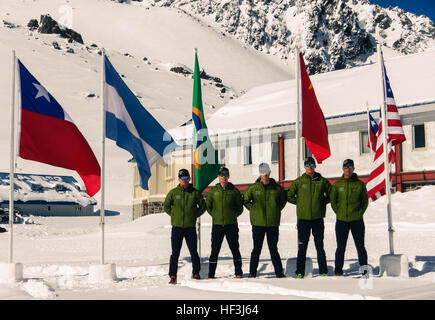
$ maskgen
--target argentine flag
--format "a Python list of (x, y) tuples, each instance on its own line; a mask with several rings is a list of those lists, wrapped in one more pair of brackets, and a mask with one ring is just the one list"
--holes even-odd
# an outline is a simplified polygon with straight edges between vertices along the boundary
[(104, 107), (106, 118), (106, 137), (115, 141), (118, 146), (130, 152), (137, 164), (140, 180), (140, 185), (143, 189), (148, 190), (148, 181), (151, 175), (151, 166), (161, 157), (175, 149), (176, 144), (170, 135), (159, 123), (141, 104), (137, 98), (130, 90), (116, 71), (106, 56), (104, 56)]

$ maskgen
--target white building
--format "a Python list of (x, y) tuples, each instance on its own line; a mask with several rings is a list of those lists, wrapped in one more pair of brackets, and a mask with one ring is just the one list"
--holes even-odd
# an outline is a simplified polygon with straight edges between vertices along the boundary
[[(94, 215), (94, 207), (96, 200), (88, 196), (85, 191), (73, 177), (69, 176), (60, 176), (16, 173), (15, 178), (14, 208), (22, 215), (47, 216), (87, 216)], [(10, 186), (9, 173), (4, 173), (0, 172), (0, 208), (9, 210), (9, 194)]]
[[(252, 89), (240, 98), (223, 107), (206, 120), (210, 136), (219, 152), (221, 160), (230, 170), (230, 181), (237, 185), (242, 191), (258, 177), (258, 163), (265, 162), (271, 164), (272, 172), (271, 176), (288, 188), (296, 176), (296, 143), (295, 139), (296, 99), (295, 80), (266, 85)], [(374, 118), (378, 121), (381, 96), (381, 83), (378, 63), (374, 63), (363, 66), (311, 76), (311, 80), (319, 103), (325, 116), (328, 128), (331, 156), (318, 166), (316, 170), (333, 182), (342, 175), (342, 161), (347, 158), (353, 159), (356, 167), (355, 171), (363, 181), (367, 181), (371, 168), (373, 157), (367, 145), (367, 107), (371, 110)], [(407, 140), (396, 151), (397, 168), (393, 168), (393, 184), (399, 192), (418, 184), (435, 183), (435, 121), (435, 50), (422, 53), (386, 59), (385, 64)], [(181, 166), (191, 169), (191, 147), (192, 123), (170, 130), (180, 147), (171, 158), (185, 162), (176, 164), (177, 168)], [(176, 184), (176, 176), (170, 181), (164, 177), (159, 177), (156, 184)], [(309, 152), (302, 143), (302, 157)], [(172, 172), (171, 165), (164, 165), (167, 172)], [(183, 157), (174, 157), (176, 153), (182, 153)]]

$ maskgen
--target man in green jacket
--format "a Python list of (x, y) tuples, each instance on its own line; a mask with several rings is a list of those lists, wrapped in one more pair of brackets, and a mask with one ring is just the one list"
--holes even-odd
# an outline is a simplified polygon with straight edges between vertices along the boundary
[(171, 223), (172, 227), (171, 236), (172, 253), (170, 259), (169, 273), (170, 279), (170, 284), (176, 284), (178, 261), (183, 239), (184, 238), (188, 247), (191, 257), (193, 271), (191, 276), (195, 279), (200, 279), (199, 273), (200, 271), (200, 259), (197, 250), (197, 235), (195, 227), (196, 221), (206, 210), (205, 202), (201, 193), (193, 187), (190, 181), (190, 175), (187, 169), (181, 169), (178, 174), (179, 180), (179, 185), (168, 193), (164, 202), (164, 210), (171, 218)]
[(351, 231), (355, 244), (357, 250), (360, 267), (367, 265), (367, 253), (364, 245), (365, 227), (363, 219), (363, 215), (368, 206), (368, 199), (366, 186), (358, 177), (354, 172), (354, 162), (350, 158), (343, 161), (343, 174), (342, 178), (334, 183), (331, 189), (330, 198), (332, 208), (336, 215), (336, 233), (337, 247), (335, 255), (335, 274), (339, 276), (343, 275), (343, 269), (345, 250), (349, 232)]
[(207, 194), (206, 201), (207, 211), (212, 217), (212, 227), (211, 250), (209, 261), (209, 269), (208, 278), (214, 279), (216, 270), (218, 257), (224, 237), (226, 237), (229, 247), (232, 252), (236, 278), (243, 278), (242, 261), (239, 246), (239, 232), (237, 218), (243, 211), (243, 200), (240, 192), (233, 184), (228, 181), (229, 177), (229, 170), (225, 167), (220, 167), (218, 174), (219, 183), (214, 186)]
[(244, 195), (244, 205), (250, 212), (250, 219), (252, 227), (253, 241), (253, 249), (251, 253), (249, 278), (255, 278), (257, 275), (257, 269), (265, 235), (267, 237), (267, 241), (274, 270), (277, 278), (284, 278), (282, 263), (277, 246), (279, 238), (279, 228), (281, 215), (281, 211), (286, 204), (286, 194), (284, 190), (274, 179), (270, 178), (270, 168), (268, 164), (262, 163), (259, 167), (259, 172), (260, 176), (253, 185), (249, 186)]
[(300, 177), (294, 180), (288, 191), (287, 201), (296, 205), (297, 215), (298, 245), (297, 264), (296, 273), (298, 278), (303, 278), (305, 274), (306, 253), (311, 231), (314, 239), (319, 267), (319, 274), (323, 276), (327, 275), (328, 271), (323, 241), (324, 239), (324, 219), (326, 210), (326, 206), (329, 201), (329, 195), (331, 187), (329, 181), (316, 172), (316, 162), (312, 157), (308, 157), (304, 162), (305, 173)]

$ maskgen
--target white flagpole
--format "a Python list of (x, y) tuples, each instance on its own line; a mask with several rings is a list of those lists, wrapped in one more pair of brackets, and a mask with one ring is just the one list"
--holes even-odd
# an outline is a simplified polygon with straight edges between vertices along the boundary
[[(300, 163), (301, 159), (301, 148), (300, 125), (300, 121), (301, 99), (301, 92), (300, 88), (301, 84), (301, 76), (300, 63), (299, 50), (296, 45), (295, 52), (295, 70), (296, 92), (296, 122), (295, 129), (296, 151), (296, 171), (295, 180), (299, 177), (301, 173)], [(296, 236), (297, 248), (299, 248), (298, 227), (296, 222), (295, 228), (296, 230)]]
[(16, 59), (15, 50), (12, 50), (12, 73), (11, 108), (11, 112), (10, 121), (11, 119), (10, 142), (10, 188), (9, 211), (9, 253), (8, 262), (11, 263), (13, 262), (13, 234), (14, 212), (14, 190), (15, 158), (15, 97), (16, 89), (15, 91), (16, 73)]
[[(373, 148), (370, 138), (370, 131), (371, 133), (370, 124), (370, 116), (369, 118), (370, 113), (369, 106), (368, 107), (368, 103), (366, 100), (367, 115), (367, 119), (368, 131), (367, 135), (368, 143), (370, 150), (370, 154), (371, 158), (373, 157), (373, 153), (372, 146)], [(376, 149), (376, 146), (375, 147)]]
[[(197, 178), (194, 173), (195, 173), (194, 156), (195, 158), (194, 151), (194, 142), (196, 141), (195, 136), (196, 138), (195, 130), (195, 126), (193, 123), (192, 147), (191, 150), (192, 167), (192, 171), (191, 175), (195, 180), (195, 182)], [(201, 260), (201, 217), (199, 217), (197, 221), (197, 236), (198, 254)], [(194, 187), (196, 186), (194, 185), (193, 185)]]
[(102, 52), (102, 85), (101, 89), (102, 99), (101, 97), (102, 103), (101, 109), (102, 115), (102, 127), (101, 138), (102, 148), (101, 171), (101, 187), (100, 194), (101, 198), (100, 203), (100, 215), (101, 237), (101, 256), (100, 261), (103, 266), (104, 262), (104, 238), (105, 216), (105, 144), (106, 126), (105, 103), (105, 51), (103, 47)]
[(384, 74), (384, 64), (381, 50), (381, 46), (378, 44), (377, 46), (381, 80), (382, 100), (381, 109), (383, 137), (383, 141), (385, 176), (385, 184), (387, 199), (388, 228), (389, 234), (389, 238), (390, 254), (394, 254), (394, 249), (393, 234), (394, 232), (392, 220), (391, 195), (390, 178), (390, 172), (388, 143), (387, 138), (388, 134), (388, 130), (386, 108), (386, 104)]
[(296, 150), (296, 178), (300, 176), (301, 145), (300, 130), (300, 112), (301, 108), (300, 85), (300, 67), (299, 50), (296, 46), (295, 53), (295, 70), (296, 92), (296, 99), (297, 103), (296, 112), (296, 126), (295, 130)]

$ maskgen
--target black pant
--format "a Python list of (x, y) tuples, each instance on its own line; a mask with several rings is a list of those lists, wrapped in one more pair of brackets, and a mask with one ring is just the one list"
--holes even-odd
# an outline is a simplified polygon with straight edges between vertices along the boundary
[(211, 240), (211, 254), (209, 260), (209, 277), (214, 277), (217, 265), (218, 256), (219, 254), (224, 237), (226, 237), (228, 245), (232, 253), (235, 270), (235, 275), (242, 275), (242, 263), (241, 256), (239, 248), (239, 230), (237, 224), (233, 224), (231, 225), (222, 226), (220, 225), (213, 225), (212, 229)]
[(193, 274), (199, 274), (200, 270), (200, 259), (197, 250), (197, 235), (195, 227), (184, 228), (178, 227), (172, 227), (171, 237), (172, 253), (170, 257), (169, 276), (177, 276), (178, 262), (180, 252), (182, 245), (183, 238), (185, 239), (191, 256)]
[(327, 274), (328, 270), (326, 260), (326, 256), (323, 243), (324, 237), (324, 223), (323, 219), (309, 220), (299, 220), (299, 218), (297, 222), (298, 238), (298, 244), (297, 267), (296, 274), (304, 275), (305, 273), (306, 253), (308, 245), (311, 231), (312, 232), (314, 239), (316, 249), (317, 253), (317, 257), (319, 269), (319, 274)]
[(266, 227), (252, 226), (253, 244), (253, 249), (251, 253), (250, 266), (250, 274), (256, 276), (257, 272), (257, 269), (265, 235), (267, 236), (267, 241), (269, 249), (270, 255), (274, 269), (276, 275), (281, 275), (283, 272), (282, 262), (279, 254), (277, 246), (279, 237), (279, 227)]
[(360, 266), (367, 265), (367, 253), (364, 245), (365, 229), (364, 221), (360, 220), (349, 222), (344, 222), (337, 219), (335, 228), (336, 232), (337, 247), (335, 255), (335, 273), (342, 273), (343, 271), (344, 258), (345, 252), (349, 231), (351, 231), (358, 254), (358, 258)]

